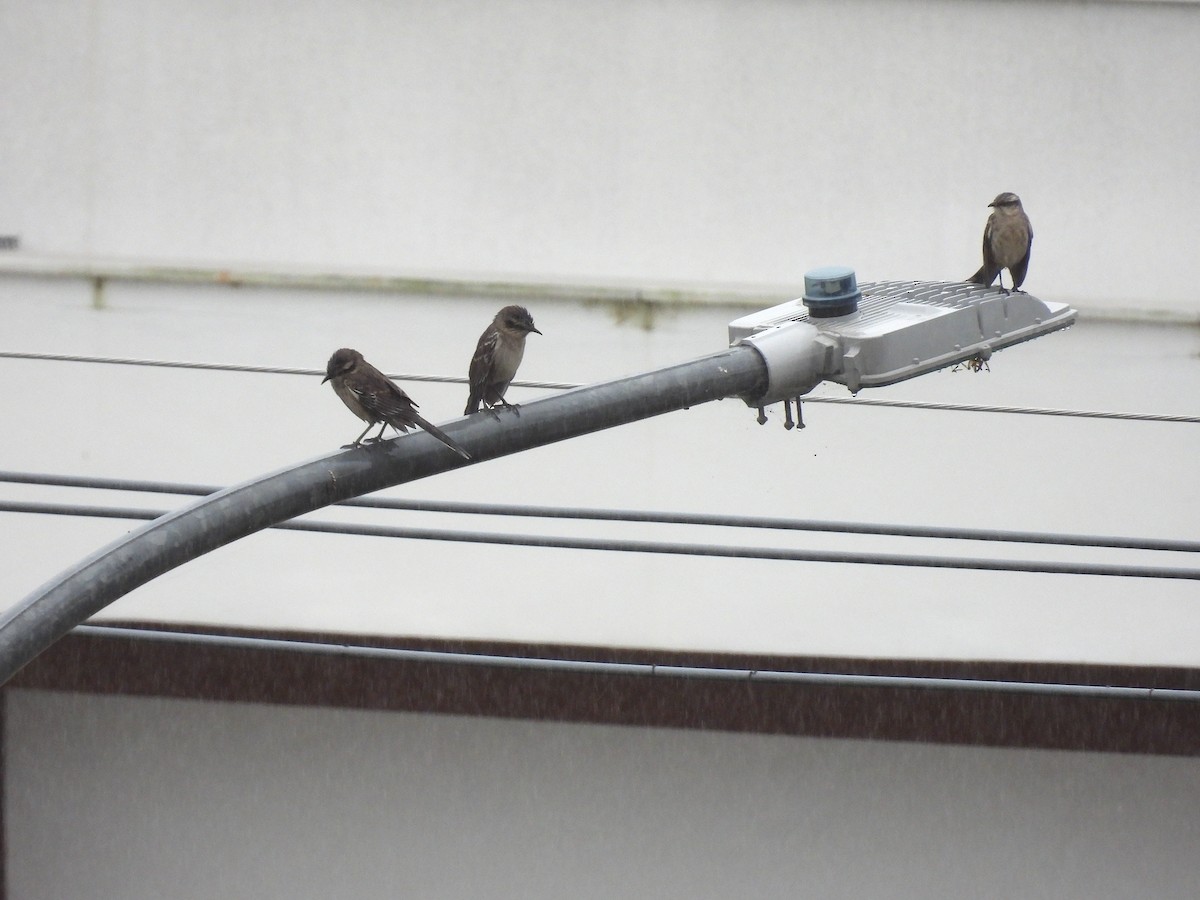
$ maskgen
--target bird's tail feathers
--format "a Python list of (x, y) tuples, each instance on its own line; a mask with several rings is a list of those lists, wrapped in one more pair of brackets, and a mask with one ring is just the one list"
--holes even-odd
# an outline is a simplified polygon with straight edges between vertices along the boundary
[(966, 279), (966, 283), (972, 283), (986, 287), (991, 285), (995, 280), (1000, 271), (998, 268), (991, 270), (985, 265), (970, 277)]
[(414, 413), (413, 416), (414, 422), (464, 459), (468, 460), (472, 459), (471, 454), (439, 428), (426, 420), (422, 417)]

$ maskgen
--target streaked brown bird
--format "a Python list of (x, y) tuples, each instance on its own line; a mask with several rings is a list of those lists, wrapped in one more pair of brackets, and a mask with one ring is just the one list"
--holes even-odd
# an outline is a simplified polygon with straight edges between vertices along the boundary
[(481, 403), (496, 417), (495, 406), (501, 406), (517, 411), (517, 405), (508, 403), (504, 396), (519, 367), (524, 355), (526, 338), (529, 333), (543, 334), (536, 328), (528, 309), (518, 305), (510, 305), (501, 309), (480, 337), (469, 367), (469, 397), (463, 415), (469, 415), (479, 410)]
[(382, 441), (383, 430), (389, 425), (402, 434), (418, 426), (428, 432), (464, 459), (471, 459), (470, 454), (441, 430), (419, 415), (416, 403), (388, 377), (365, 360), (357, 350), (342, 347), (330, 357), (322, 384), (330, 381), (336, 394), (355, 415), (367, 423), (367, 427), (348, 447), (359, 447), (363, 442), (363, 438), (374, 425), (382, 423), (379, 434), (367, 442)]
[[(1033, 233), (1030, 221), (1023, 209), (1020, 198), (1013, 192), (1005, 192), (998, 195), (989, 205), (993, 210), (985, 227), (982, 246), (983, 266), (966, 281), (989, 287), (1001, 273), (1001, 269), (1008, 268), (1013, 284), (1012, 291), (1019, 290), (1026, 276), (1029, 263)], [(1001, 276), (1000, 289), (1006, 290)]]

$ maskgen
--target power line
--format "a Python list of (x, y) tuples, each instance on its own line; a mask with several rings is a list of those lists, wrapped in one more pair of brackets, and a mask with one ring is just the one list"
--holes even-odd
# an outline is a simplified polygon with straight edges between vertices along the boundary
[(902, 676), (745, 669), (517, 656), (403, 648), (378, 647), (352, 644), (147, 629), (105, 625), (77, 625), (71, 633), (86, 637), (202, 645), (233, 648), (295, 652), (413, 662), (527, 669), (543, 671), (688, 679), (805, 684), (819, 686), (847, 686), (898, 689), (929, 689), (1141, 700), (1164, 700), (1200, 702), (1200, 691), (1144, 687), (1011, 681), (920, 676)]
[[(336, 505), (406, 511), (495, 516), (629, 522), (657, 524), (819, 532), (878, 536), (1036, 544), (1150, 551), (1200, 552), (1200, 541), (1034, 532), (1027, 531), (937, 526), (903, 525), (738, 515), (481, 503), (368, 497), (345, 501)], [(49, 486), (195, 496), (206, 496), (224, 488), (219, 486), (140, 480), (0, 471), (0, 482)]]
[[(983, 413), (994, 413), (1142, 422), (1200, 424), (1200, 416), (1079, 410), (1053, 408), (941, 403), (933, 402), (818, 396), (801, 397), (802, 403), (835, 404), (855, 406)], [(42, 361), (75, 362), (264, 374), (323, 376), (326, 372), (317, 369), (189, 362), (8, 351), (0, 351), (0, 358)], [(389, 377), (400, 381), (465, 384), (467, 379), (462, 377), (400, 373), (387, 373)], [(513, 381), (516, 387), (556, 390), (568, 390), (583, 386), (576, 383), (540, 381)]]
[[(325, 369), (317, 369), (174, 361), (111, 357), (99, 357), (75, 355), (0, 351), (0, 358), (4, 358), (43, 361), (90, 363), (244, 373), (319, 376), (325, 376)], [(427, 375), (404, 373), (387, 373), (390, 378), (405, 381), (464, 384), (468, 382), (465, 377)], [(555, 382), (535, 382), (513, 381), (515, 386), (562, 390), (574, 388), (581, 385)]]
[[(1200, 570), (1175, 567), (934, 556), (925, 554), (902, 554), (863, 552), (805, 550), (781, 548), (617, 539), (572, 538), (555, 536), (506, 534), (478, 531), (362, 525), (292, 519), (269, 527), (280, 529), (333, 534), (563, 549), (610, 551), (727, 558), (1016, 572), (1170, 579), (1200, 580)], [(142, 520), (154, 520), (170, 512), (164, 510), (27, 502), (0, 501), (0, 512), (6, 512)]]
[(830, 397), (803, 397), (801, 402), (809, 402), (927, 410), (995, 413), (1112, 420), (1200, 424), (1200, 416), (1196, 416), (1076, 410), (1066, 409), (963, 404), (950, 404), (916, 401)]

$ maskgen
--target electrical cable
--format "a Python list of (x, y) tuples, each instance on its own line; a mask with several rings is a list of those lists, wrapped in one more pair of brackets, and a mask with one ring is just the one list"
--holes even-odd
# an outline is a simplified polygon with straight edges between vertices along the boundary
[[(173, 361), (112, 357), (99, 357), (75, 355), (0, 351), (0, 358), (43, 361), (73, 362), (215, 371), (242, 373), (323, 376), (327, 373), (323, 369), (316, 369)], [(405, 381), (460, 384), (466, 384), (468, 379), (464, 377), (426, 375), (406, 373), (385, 373), (391, 379)], [(565, 390), (582, 386), (577, 384), (550, 382), (533, 382), (513, 381), (512, 386)]]
[[(1078, 410), (1038, 407), (1019, 407), (860, 398), (806, 396), (800, 399), (805, 403), (823, 403), (855, 406), (983, 413), (995, 413), (1124, 421), (1200, 424), (1200, 416)], [(0, 351), (0, 358), (45, 361), (76, 362), (265, 374), (324, 376), (324, 370), (299, 368), (187, 362), (8, 351)], [(462, 377), (426, 375), (407, 373), (387, 373), (389, 378), (401, 381), (464, 384), (468, 380)], [(582, 386), (575, 383), (532, 381), (513, 381), (515, 387), (557, 390), (568, 390)]]
[(1109, 699), (1158, 700), (1200, 702), (1200, 690), (1083, 684), (1010, 681), (923, 676), (901, 676), (744, 669), (516, 656), (402, 648), (377, 647), (339, 643), (173, 631), (90, 624), (76, 626), (71, 633), (86, 637), (204, 645), (240, 649), (298, 652), (410, 662), (484, 666), (562, 672), (695, 679), (900, 689), (929, 689), (1087, 697)]
[[(619, 539), (571, 538), (554, 536), (505, 534), (477, 531), (361, 525), (293, 519), (269, 527), (278, 529), (336, 534), (547, 548), (611, 551), (710, 557), (974, 570), (1170, 579), (1200, 580), (1200, 570), (1175, 567), (933, 556), (926, 554), (904, 554), (813, 550)], [(143, 520), (153, 520), (168, 514), (169, 510), (159, 510), (29, 502), (0, 501), (0, 512), (7, 512)]]
[(805, 403), (813, 402), (820, 403), (943, 411), (994, 413), (1127, 421), (1200, 424), (1200, 416), (1077, 410), (1039, 407), (1018, 407), (971, 404), (953, 404), (917, 401), (835, 397), (807, 397), (799, 398)]
[[(942, 526), (923, 526), (715, 514), (481, 503), (368, 497), (345, 501), (336, 505), (404, 511), (515, 517), (629, 522), (656, 524), (803, 531), (880, 536), (1036, 544), (1149, 551), (1200, 552), (1200, 541), (1069, 534)], [(139, 480), (0, 471), (0, 483), (17, 483), (49, 486), (195, 496), (204, 496), (223, 490), (222, 486)]]

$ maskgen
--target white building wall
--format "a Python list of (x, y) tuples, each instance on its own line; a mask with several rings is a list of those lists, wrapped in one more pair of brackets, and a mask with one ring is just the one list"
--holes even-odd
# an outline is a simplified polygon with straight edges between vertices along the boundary
[[(0, 234), (20, 235), (24, 255), (586, 280), (796, 283), (810, 266), (845, 261), (870, 279), (962, 277), (976, 268), (986, 202), (1001, 189), (1021, 192), (1038, 230), (1028, 288), (1087, 308), (1197, 313), (1189, 265), (1197, 247), (1200, 6), (1191, 3), (925, 2), (220, 3), (0, 1)], [(11, 897), (63, 897), (594, 896), (1193, 897), (1198, 781), (1193, 760), (900, 745), (11, 692), (5, 726), (5, 824)], [(1194, 583), (630, 557), (267, 534), (233, 546), (140, 589), (110, 614), (215, 624), (719, 650), (1196, 665)], [(725, 402), (407, 486), (403, 496), (652, 508), (1180, 537), (1200, 530), (1195, 427), (808, 406), (805, 432), (758, 427), (742, 404)], [(356, 432), (354, 419), (313, 379), (1, 361), (0, 448), (6, 469), (229, 483), (327, 451)], [(495, 302), (111, 285), (106, 310), (91, 309), (90, 285), (6, 278), (0, 285), (7, 344), (20, 350), (320, 367), (334, 346), (354, 344), (389, 371), (459, 374)], [(1195, 414), (1199, 347), (1191, 330), (1089, 325), (996, 356), (990, 375), (939, 373), (876, 396)], [(522, 375), (566, 382), (614, 377), (717, 349), (731, 310), (668, 312), (643, 329), (610, 308), (546, 303)], [(0, 593), (14, 599), (130, 527), (126, 522), (4, 515)], [(462, 409), (458, 386), (406, 384), (435, 420)], [(477, 573), (504, 573), (481, 603)]]
[(14, 691), (7, 696), (5, 814), (10, 900), (140, 900), (220, 898), (438, 897), (447, 898), (775, 897), (1050, 900), (1132, 897), (1190, 900), (1195, 897), (1200, 782), (1196, 760), (827, 740)]
[(989, 0), (673, 0), (642, 2), (501, 0), (418, 3), (118, 0), (31, 3), (0, 1), (0, 84), (5, 85), (0, 160), (0, 233), (18, 235), (29, 254), (550, 278), (798, 284), (806, 269), (835, 262), (856, 265), (862, 279), (956, 280), (975, 270), (987, 201), (1004, 189), (1022, 194), (1037, 230), (1028, 288), (1043, 296), (1092, 308), (1198, 310), (1189, 265), (1198, 241), (1200, 80), (1200, 6), (1194, 3), (996, 2)]

